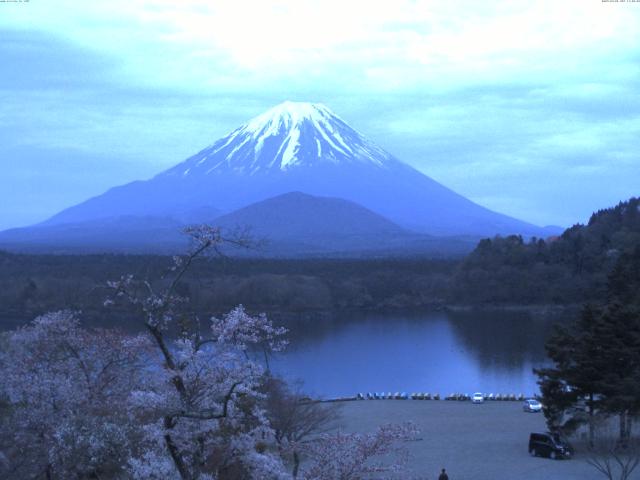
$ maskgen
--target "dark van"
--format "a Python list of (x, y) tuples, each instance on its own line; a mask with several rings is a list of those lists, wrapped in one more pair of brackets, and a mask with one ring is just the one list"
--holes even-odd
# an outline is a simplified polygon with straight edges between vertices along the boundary
[(573, 450), (569, 443), (562, 439), (562, 438), (559, 434), (546, 432), (547, 433), (531, 433), (530, 436), (528, 450), (532, 456), (541, 456), (548, 457), (552, 459), (565, 458), (570, 458), (573, 452)]

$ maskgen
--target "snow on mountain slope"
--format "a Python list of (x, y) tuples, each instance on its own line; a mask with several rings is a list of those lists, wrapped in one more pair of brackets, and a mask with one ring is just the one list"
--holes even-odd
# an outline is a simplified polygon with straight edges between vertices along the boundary
[(125, 215), (179, 218), (180, 212), (217, 209), (223, 212), (229, 212), (272, 197), (295, 191), (317, 196), (340, 198), (354, 202), (407, 229), (435, 235), (475, 235), (516, 234), (545, 236), (549, 232), (538, 227), (487, 209), (469, 200), (394, 157), (353, 129), (326, 107), (320, 104), (284, 102), (249, 121), (215, 143), (182, 162), (146, 181), (139, 181), (113, 188), (105, 193), (61, 212), (44, 223), (49, 225), (80, 222)]
[(384, 168), (397, 161), (383, 150), (350, 127), (342, 120), (322, 104), (285, 102), (254, 118), (201, 152), (163, 174), (170, 176), (180, 175), (185, 176), (208, 175), (230, 172), (252, 175), (281, 171), (286, 171), (296, 167), (326, 164), (366, 164), (379, 168)]

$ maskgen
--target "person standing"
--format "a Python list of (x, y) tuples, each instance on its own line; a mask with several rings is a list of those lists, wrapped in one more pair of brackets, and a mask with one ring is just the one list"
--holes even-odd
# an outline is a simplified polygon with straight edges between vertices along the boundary
[(439, 474), (438, 480), (449, 480), (449, 478), (447, 474), (445, 469), (443, 467), (440, 476)]

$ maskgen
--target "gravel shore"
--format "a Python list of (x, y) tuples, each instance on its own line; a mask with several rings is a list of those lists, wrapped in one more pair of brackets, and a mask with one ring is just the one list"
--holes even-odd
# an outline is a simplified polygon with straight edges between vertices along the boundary
[(381, 424), (411, 421), (421, 430), (420, 440), (409, 444), (412, 457), (410, 465), (413, 472), (430, 480), (437, 478), (441, 468), (446, 467), (450, 480), (597, 480), (603, 477), (591, 466), (586, 463), (584, 455), (578, 451), (575, 458), (568, 460), (552, 460), (545, 458), (533, 458), (528, 453), (528, 439), (531, 432), (546, 431), (543, 414), (522, 412), (522, 402), (486, 402), (477, 406), (469, 402), (447, 401), (386, 400), (364, 400), (360, 401), (342, 402), (342, 418), (340, 424), (344, 430), (362, 432), (371, 431)]

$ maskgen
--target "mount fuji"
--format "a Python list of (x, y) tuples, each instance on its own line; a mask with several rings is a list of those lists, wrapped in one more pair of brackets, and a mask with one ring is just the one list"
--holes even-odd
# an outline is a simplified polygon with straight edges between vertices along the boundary
[(392, 223), (402, 231), (439, 236), (492, 236), (498, 234), (521, 234), (527, 236), (546, 236), (556, 231), (539, 227), (487, 209), (467, 199), (399, 160), (352, 128), (323, 104), (285, 102), (254, 118), (188, 159), (146, 181), (137, 181), (110, 189), (105, 193), (62, 211), (39, 225), (0, 233), (0, 244), (10, 239), (13, 244), (39, 230), (41, 238), (49, 228), (63, 236), (65, 225), (72, 225), (76, 230), (106, 223), (117, 224), (117, 219), (145, 219), (155, 225), (165, 219), (167, 225), (212, 221), (220, 214), (232, 215), (235, 210), (290, 192), (299, 192), (312, 196), (337, 198), (352, 202)]

